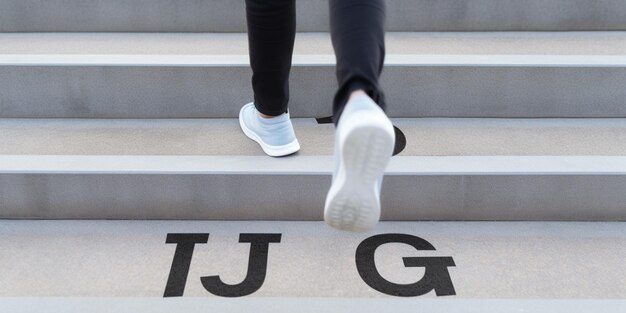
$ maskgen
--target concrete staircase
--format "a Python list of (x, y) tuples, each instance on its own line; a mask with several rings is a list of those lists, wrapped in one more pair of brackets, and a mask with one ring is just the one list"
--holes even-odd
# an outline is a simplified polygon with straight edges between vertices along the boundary
[[(335, 62), (328, 32), (328, 0), (298, 0), (298, 31), (291, 80), (290, 112), (303, 149), (295, 155), (278, 159), (268, 157), (240, 131), (236, 117), (240, 107), (252, 99), (243, 1), (139, 0), (0, 0), (0, 239), (0, 312), (100, 312), (108, 305), (117, 311), (228, 310), (294, 311), (353, 310), (372, 312), (387, 308), (402, 312), (422, 308), (435, 312), (491, 312), (524, 311), (549, 312), (626, 312), (626, 223), (626, 56), (626, 3), (618, 0), (470, 0), (464, 1), (388, 0), (387, 57), (382, 79), (391, 118), (401, 135), (383, 185), (383, 221), (372, 233), (350, 234), (333, 231), (321, 223), (324, 199), (331, 179), (334, 127), (323, 120), (331, 114), (331, 100), (336, 87)], [(400, 244), (385, 245), (375, 262), (385, 278), (406, 285), (426, 275), (424, 270), (401, 266), (400, 259), (405, 256), (452, 257), (457, 266), (448, 268), (457, 295), (434, 301), (435, 292), (402, 301), (367, 287), (354, 268), (354, 251), (365, 238), (386, 233), (408, 234), (428, 240), (438, 251), (419, 251)], [(229, 284), (244, 279), (246, 245), (236, 244), (239, 233), (282, 233), (282, 243), (271, 243), (267, 281), (257, 293), (230, 302), (206, 292), (197, 277), (217, 271), (230, 275)], [(165, 243), (168, 233), (212, 233), (208, 246), (197, 244), (184, 297), (162, 299), (177, 247)]]

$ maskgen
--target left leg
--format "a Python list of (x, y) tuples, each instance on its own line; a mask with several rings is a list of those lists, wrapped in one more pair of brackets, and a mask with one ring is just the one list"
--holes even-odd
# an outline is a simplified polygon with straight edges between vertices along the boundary
[(252, 84), (256, 109), (261, 113), (267, 116), (277, 116), (287, 111), (289, 96), (289, 79), (296, 32), (296, 0), (246, 0), (246, 9), (250, 62), (253, 73)]
[(289, 89), (289, 76), (292, 60), (296, 29), (296, 21), (295, 0), (246, 0), (246, 11), (250, 60), (252, 71), (252, 86), (254, 94), (254, 101), (245, 105), (240, 111), (239, 117), (240, 125), (246, 136), (260, 144), (264, 152), (271, 156), (283, 156), (297, 152), (300, 148), (288, 113)]

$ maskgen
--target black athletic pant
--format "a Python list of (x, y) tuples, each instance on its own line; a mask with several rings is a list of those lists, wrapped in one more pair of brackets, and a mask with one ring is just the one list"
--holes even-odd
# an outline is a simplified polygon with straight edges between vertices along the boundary
[[(358, 89), (362, 89), (386, 112), (384, 96), (378, 81), (383, 68), (385, 53), (384, 35), (385, 11), (385, 0), (329, 0), (331, 38), (337, 61), (336, 73), (339, 86), (333, 99), (333, 121), (336, 125), (351, 92)], [(274, 116), (287, 112), (289, 97), (289, 79), (296, 28), (296, 0), (246, 0), (246, 10), (251, 68), (253, 72), (252, 81), (255, 106), (263, 114)]]

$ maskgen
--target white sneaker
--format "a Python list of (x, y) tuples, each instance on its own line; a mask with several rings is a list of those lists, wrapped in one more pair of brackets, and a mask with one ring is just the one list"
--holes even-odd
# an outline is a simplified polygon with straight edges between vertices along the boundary
[(327, 224), (338, 229), (352, 231), (365, 231), (370, 229), (380, 220), (380, 194), (384, 172), (392, 156), (395, 142), (395, 135), (392, 123), (381, 108), (368, 95), (360, 95), (352, 98), (347, 104), (338, 122), (335, 138), (334, 170), (332, 184), (327, 196), (325, 204), (324, 218)]
[(289, 112), (275, 117), (269, 118), (262, 118), (252, 102), (243, 106), (239, 113), (239, 120), (241, 128), (246, 136), (260, 144), (261, 147), (267, 155), (276, 157), (288, 155), (297, 152), (300, 148), (299, 142), (296, 138), (295, 133), (290, 119)]

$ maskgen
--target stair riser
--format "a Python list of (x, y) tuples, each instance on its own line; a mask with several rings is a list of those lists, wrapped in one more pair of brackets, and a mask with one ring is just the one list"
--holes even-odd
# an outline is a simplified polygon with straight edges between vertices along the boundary
[[(0, 32), (61, 31), (184, 32), (246, 32), (246, 26), (244, 1), (219, 0), (207, 1), (139, 0), (110, 0), (106, 1), (86, 0), (77, 2), (72, 0), (1, 0), (0, 5)], [(626, 30), (626, 8), (621, 0), (590, 1), (586, 0), (529, 0), (525, 1), (511, 0), (436, 1), (420, 0), (387, 0), (387, 29), (391, 31), (497, 31), (520, 30), (538, 31), (547, 30)], [(328, 0), (297, 1), (299, 31), (328, 31)]]
[[(236, 117), (241, 106), (252, 100), (251, 71), (248, 66), (30, 66), (1, 66), (0, 72), (0, 117), (48, 118), (143, 118)], [(389, 116), (394, 117), (626, 117), (626, 87), (626, 67), (557, 66), (461, 66), (388, 65), (383, 72), (381, 83), (386, 96)], [(330, 115), (332, 101), (336, 87), (335, 67), (330, 65), (297, 65), (292, 68), (290, 83), (290, 105), (292, 117), (318, 117)]]
[[(241, 175), (131, 174), (1, 174), (0, 179), (0, 218), (89, 219), (222, 219), (321, 220), (325, 196), (330, 186), (330, 175)], [(605, 221), (626, 220), (626, 176), (620, 175), (447, 175), (405, 176), (387, 175), (383, 184), (382, 203), (384, 220), (519, 220)]]

